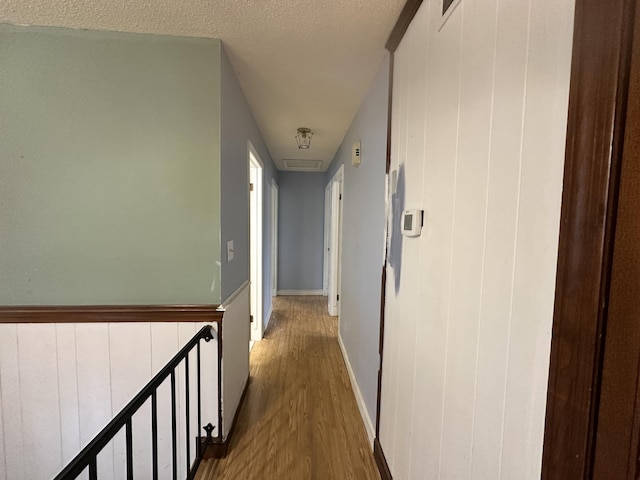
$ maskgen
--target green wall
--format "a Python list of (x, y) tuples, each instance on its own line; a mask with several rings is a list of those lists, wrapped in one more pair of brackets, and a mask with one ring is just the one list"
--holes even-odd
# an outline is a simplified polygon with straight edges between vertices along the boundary
[(0, 304), (200, 304), (220, 303), (220, 44), (217, 40), (0, 25)]

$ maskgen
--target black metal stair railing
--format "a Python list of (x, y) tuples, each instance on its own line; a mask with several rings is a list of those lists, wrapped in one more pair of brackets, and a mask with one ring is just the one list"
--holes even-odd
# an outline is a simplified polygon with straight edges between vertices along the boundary
[[(89, 480), (98, 480), (98, 455), (124, 427), (125, 431), (126, 471), (126, 480), (134, 480), (133, 445), (133, 428), (132, 421), (134, 414), (151, 398), (151, 430), (152, 464), (151, 468), (153, 480), (157, 480), (159, 473), (158, 450), (158, 388), (170, 376), (171, 408), (171, 424), (172, 480), (178, 480), (178, 456), (177, 405), (176, 372), (180, 364), (184, 361), (185, 377), (185, 414), (186, 424), (185, 441), (187, 478), (192, 479), (200, 463), (206, 447), (212, 440), (212, 432), (214, 428), (210, 423), (205, 426), (202, 425), (201, 364), (200, 344), (202, 340), (208, 342), (213, 339), (215, 332), (211, 326), (204, 326), (167, 364), (101, 431), (53, 480), (74, 480), (88, 469)], [(206, 442), (197, 440), (195, 446), (196, 450), (195, 460), (191, 463), (190, 438), (190, 422), (189, 353), (196, 348), (197, 367), (197, 425), (206, 432)]]

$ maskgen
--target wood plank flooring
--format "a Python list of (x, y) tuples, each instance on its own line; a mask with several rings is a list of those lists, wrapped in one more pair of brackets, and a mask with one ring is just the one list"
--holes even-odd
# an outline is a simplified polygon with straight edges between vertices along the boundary
[(254, 479), (319, 480), (357, 480), (380, 479), (337, 341), (338, 319), (327, 315), (326, 297), (275, 297), (274, 302), (274, 314), (264, 340), (255, 344), (250, 356), (250, 369), (251, 381), (226, 458), (209, 460), (201, 463), (196, 480), (250, 480)]

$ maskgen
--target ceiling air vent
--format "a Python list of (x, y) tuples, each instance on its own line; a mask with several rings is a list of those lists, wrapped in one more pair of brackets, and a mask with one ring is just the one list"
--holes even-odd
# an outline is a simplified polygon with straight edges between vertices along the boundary
[(284, 166), (288, 169), (305, 170), (321, 170), (323, 161), (319, 160), (293, 159), (283, 159)]

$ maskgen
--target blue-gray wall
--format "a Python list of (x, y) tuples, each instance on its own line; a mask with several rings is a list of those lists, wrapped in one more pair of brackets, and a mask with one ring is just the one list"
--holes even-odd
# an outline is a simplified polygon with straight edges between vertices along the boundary
[(314, 173), (282, 171), (279, 175), (279, 211), (278, 290), (322, 290), (323, 276), (324, 220), (324, 197), (325, 177), (324, 173)]
[[(263, 304), (264, 324), (266, 329), (271, 303), (271, 275), (272, 271), (271, 258), (271, 180), (277, 178), (277, 173), (260, 131), (247, 102), (232, 66), (222, 46), (220, 55), (221, 77), (221, 188), (221, 233), (222, 301), (226, 299), (249, 278), (249, 252), (248, 187), (249, 183), (248, 170), (248, 140), (253, 145), (264, 165), (263, 174), (263, 205), (264, 219), (263, 242)], [(229, 239), (234, 241), (234, 261), (226, 262), (226, 243)]]
[[(370, 418), (375, 423), (379, 359), (378, 349), (379, 333), (381, 276), (384, 256), (385, 196), (385, 175), (388, 99), (389, 60), (388, 55), (383, 62), (326, 175), (325, 183), (329, 182), (340, 165), (344, 165), (341, 287), (340, 334)], [(362, 164), (358, 167), (353, 167), (351, 161), (352, 144), (361, 140)]]

